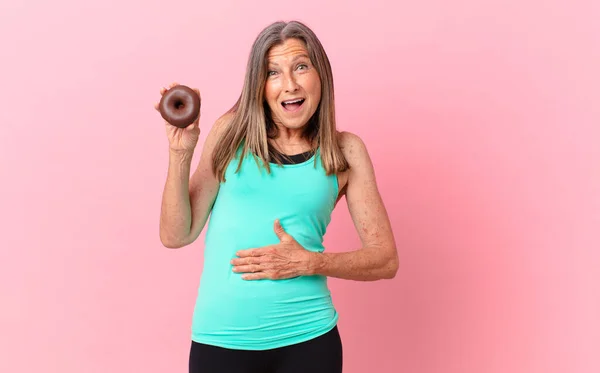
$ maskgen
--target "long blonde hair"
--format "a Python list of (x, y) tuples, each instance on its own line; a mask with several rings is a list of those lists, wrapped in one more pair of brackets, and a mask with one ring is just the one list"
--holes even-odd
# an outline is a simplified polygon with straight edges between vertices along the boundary
[[(267, 77), (267, 54), (271, 48), (292, 38), (298, 39), (304, 42), (312, 62), (321, 80), (321, 100), (315, 113), (308, 123), (304, 136), (312, 143), (318, 146), (324, 169), (328, 175), (344, 171), (350, 167), (338, 144), (335, 115), (333, 76), (329, 60), (323, 46), (312, 30), (299, 21), (283, 22), (274, 23), (263, 29), (254, 42), (249, 57), (242, 91), (237, 101), (229, 111), (233, 115), (217, 142), (213, 155), (213, 171), (219, 181), (225, 181), (224, 175), (229, 162), (234, 158), (239, 147), (243, 143), (242, 158), (249, 152), (262, 162), (265, 168), (270, 172), (270, 161), (275, 161), (268, 140), (277, 136), (277, 128), (271, 119), (270, 110), (264, 99), (265, 84)], [(242, 161), (236, 170), (239, 171)]]

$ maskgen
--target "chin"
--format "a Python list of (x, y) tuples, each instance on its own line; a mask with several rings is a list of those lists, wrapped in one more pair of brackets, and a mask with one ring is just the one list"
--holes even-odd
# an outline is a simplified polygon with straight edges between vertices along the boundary
[(304, 121), (300, 122), (296, 121), (280, 121), (279, 123), (284, 127), (291, 130), (303, 129), (307, 127), (308, 123), (308, 121)]
[(299, 117), (291, 118), (285, 114), (287, 113), (282, 113), (273, 118), (275, 125), (282, 126), (288, 129), (301, 129), (307, 126), (310, 121), (309, 118)]
[(305, 102), (301, 107), (294, 111), (287, 111), (286, 109), (279, 107), (281, 104), (270, 105), (271, 115), (276, 125), (284, 127), (287, 129), (294, 130), (303, 129), (307, 127), (315, 111)]

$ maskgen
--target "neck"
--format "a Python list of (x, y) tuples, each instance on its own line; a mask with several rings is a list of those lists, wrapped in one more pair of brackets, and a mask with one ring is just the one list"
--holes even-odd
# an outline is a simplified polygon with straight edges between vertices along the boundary
[(313, 149), (313, 145), (303, 136), (304, 129), (290, 129), (282, 126), (278, 126), (278, 134), (276, 138), (272, 139), (272, 144), (275, 148), (275, 149), (281, 153), (290, 155), (302, 153)]

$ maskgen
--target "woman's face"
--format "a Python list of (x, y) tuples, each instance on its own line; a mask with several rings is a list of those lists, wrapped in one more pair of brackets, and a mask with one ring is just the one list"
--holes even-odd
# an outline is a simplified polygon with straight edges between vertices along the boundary
[(274, 47), (268, 53), (268, 70), (265, 88), (265, 99), (271, 110), (273, 121), (279, 126), (283, 126), (290, 129), (299, 129), (304, 127), (315, 112), (321, 99), (321, 82), (317, 71), (312, 64), (305, 46), (303, 42), (297, 39), (289, 39), (282, 44)]

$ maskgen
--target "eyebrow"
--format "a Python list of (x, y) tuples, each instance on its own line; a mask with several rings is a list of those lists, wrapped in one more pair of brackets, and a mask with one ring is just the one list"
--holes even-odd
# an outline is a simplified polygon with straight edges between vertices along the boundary
[[(298, 60), (299, 59), (303, 58), (310, 59), (308, 55), (303, 53), (298, 55), (292, 59), (292, 63)], [(269, 64), (275, 66), (280, 66), (276, 63), (271, 61), (268, 61)]]

